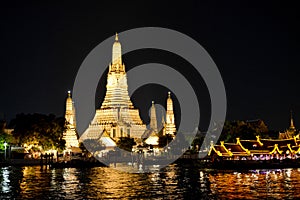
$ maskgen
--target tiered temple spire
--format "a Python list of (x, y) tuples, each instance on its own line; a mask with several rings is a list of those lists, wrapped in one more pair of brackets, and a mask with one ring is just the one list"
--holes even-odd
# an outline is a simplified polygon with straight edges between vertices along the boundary
[(74, 147), (79, 147), (79, 145), (76, 131), (76, 127), (75, 108), (73, 100), (72, 102), (71, 91), (68, 91), (68, 95), (66, 101), (66, 107), (65, 116), (67, 128), (65, 132), (64, 133), (63, 138), (66, 142), (66, 146), (67, 148)]
[(167, 107), (166, 116), (165, 133), (168, 134), (172, 135), (174, 136), (176, 132), (175, 120), (173, 108), (173, 102), (171, 97), (171, 93), (169, 92), (168, 91)]
[(118, 64), (122, 64), (122, 58), (121, 45), (118, 39), (118, 34), (116, 33), (115, 37), (115, 41), (113, 45), (112, 54), (112, 64), (114, 65)]
[[(139, 110), (135, 109), (131, 101), (128, 93), (127, 76), (125, 70), (125, 66), (122, 62), (122, 56), (121, 45), (119, 41), (118, 34), (116, 34), (112, 49), (112, 62), (109, 66), (109, 71), (107, 77), (106, 94), (101, 106), (96, 112), (95, 116), (90, 125), (83, 135), (83, 139), (86, 138), (100, 138), (104, 129), (110, 136), (115, 139), (122, 137), (127, 137), (140, 138), (146, 129), (146, 125), (142, 121), (139, 115)], [(93, 135), (91, 137), (88, 135)]]
[[(121, 137), (130, 137), (138, 140), (142, 139), (143, 134), (147, 132), (146, 126), (142, 121), (139, 115), (139, 110), (134, 108), (129, 96), (128, 92), (127, 77), (124, 64), (122, 62), (122, 56), (121, 45), (119, 41), (118, 34), (116, 34), (112, 49), (112, 61), (109, 67), (109, 71), (107, 75), (106, 95), (99, 110), (98, 108), (94, 118), (91, 122), (87, 130), (82, 134), (81, 140), (90, 139), (96, 139), (100, 138), (104, 130), (113, 139), (117, 140)], [(166, 122), (163, 122), (164, 127), (163, 134), (175, 135), (176, 131), (173, 107), (173, 102), (171, 98), (171, 94), (169, 91), (167, 101)], [(158, 132), (156, 111), (154, 102), (152, 102), (151, 113), (150, 129), (156, 133)]]
[(156, 109), (155, 106), (154, 101), (152, 101), (152, 104), (150, 112), (150, 129), (151, 129), (156, 133), (158, 132), (157, 123)]

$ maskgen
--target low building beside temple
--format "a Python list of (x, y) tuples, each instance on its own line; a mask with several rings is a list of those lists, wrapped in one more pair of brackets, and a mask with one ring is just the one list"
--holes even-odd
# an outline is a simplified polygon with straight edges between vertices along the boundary
[(281, 160), (287, 158), (293, 159), (300, 158), (300, 140), (295, 137), (290, 139), (261, 139), (258, 135), (256, 140), (241, 140), (240, 138), (236, 138), (236, 143), (224, 143), (222, 140), (219, 145), (211, 144), (210, 149), (208, 155), (213, 159), (218, 157), (222, 157), (222, 159), (233, 160), (264, 160), (279, 159)]
[(288, 158), (291, 159), (295, 159), (300, 158), (300, 141), (299, 134), (295, 128), (292, 116), (291, 115), (290, 126), (284, 133), (279, 133), (278, 139), (263, 139), (258, 136), (253, 140), (243, 140), (239, 138), (236, 138), (236, 143), (226, 143), (222, 140), (219, 144), (215, 144), (211, 143), (208, 155), (212, 160), (216, 159), (229, 160), (267, 160), (278, 159), (280, 160)]

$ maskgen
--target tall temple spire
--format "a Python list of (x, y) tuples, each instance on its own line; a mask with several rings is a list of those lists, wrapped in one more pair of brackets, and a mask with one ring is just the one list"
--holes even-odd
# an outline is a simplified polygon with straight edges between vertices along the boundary
[(125, 69), (125, 66), (122, 62), (122, 58), (121, 46), (118, 34), (115, 34), (115, 40), (112, 46), (112, 61), (109, 67), (109, 71), (107, 75), (106, 93), (103, 101), (100, 108), (96, 110), (94, 118), (91, 122), (88, 128), (82, 135), (80, 140), (83, 141), (86, 139), (97, 139), (102, 136), (103, 129), (113, 138), (117, 140), (122, 137), (141, 138), (143, 134), (146, 130), (146, 126), (141, 119), (139, 115), (139, 110), (134, 108), (133, 104), (130, 99), (128, 91), (127, 77)]
[(71, 96), (71, 91), (68, 91), (66, 102), (65, 118), (67, 123), (67, 128), (63, 135), (63, 138), (66, 142), (66, 146), (67, 148), (72, 147), (79, 147), (79, 145), (76, 130), (76, 125), (75, 110), (74, 103)]
[(169, 91), (168, 94), (167, 104), (166, 119), (166, 134), (169, 134), (174, 135), (176, 132), (175, 120), (173, 108), (173, 102), (171, 98), (171, 94)]
[(116, 31), (115, 37), (115, 41), (118, 41), (118, 33)]
[(107, 89), (104, 101), (102, 104), (101, 108), (116, 107), (122, 107), (133, 108), (132, 102), (131, 102), (129, 97), (128, 92), (127, 78), (125, 70), (125, 66), (122, 62), (121, 57), (122, 56), (121, 49), (121, 45), (119, 41), (118, 35), (116, 32), (115, 41), (112, 48), (112, 62), (109, 66), (109, 72), (107, 78), (107, 83), (106, 87)]
[(167, 110), (172, 111), (173, 111), (173, 102), (171, 98), (171, 92), (168, 92), (167, 106)]
[(116, 66), (114, 67), (118, 67), (121, 68), (122, 66), (122, 58), (121, 45), (118, 38), (118, 34), (116, 33), (115, 37), (115, 41), (113, 45), (112, 52), (112, 63), (113, 67), (114, 65), (118, 65), (120, 66)]
[(153, 100), (152, 103), (152, 104), (150, 112), (150, 129), (154, 130), (157, 134), (158, 129), (157, 128), (157, 121), (156, 110), (155, 105)]
[(67, 123), (75, 127), (76, 126), (75, 119), (75, 110), (73, 101), (71, 95), (71, 91), (68, 91), (66, 102), (66, 107), (65, 116)]

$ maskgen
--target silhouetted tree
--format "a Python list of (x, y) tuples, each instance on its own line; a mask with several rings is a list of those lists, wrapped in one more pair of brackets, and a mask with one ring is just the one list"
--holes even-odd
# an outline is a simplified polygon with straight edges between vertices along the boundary
[(44, 150), (53, 149), (63, 150), (65, 147), (65, 141), (61, 138), (63, 138), (63, 133), (66, 129), (65, 122), (65, 118), (61, 117), (56, 118), (53, 114), (48, 115), (38, 114), (18, 114), (15, 119), (11, 120), (9, 127), (14, 128), (13, 135), (19, 145), (28, 144), (32, 144), (34, 143), (41, 146)]
[(117, 143), (117, 146), (122, 149), (127, 151), (131, 152), (132, 150), (133, 145), (137, 144), (135, 143), (133, 138), (123, 137), (121, 137)]
[(232, 142), (236, 142), (236, 138), (238, 137), (242, 139), (249, 140), (255, 140), (257, 135), (262, 136), (260, 137), (268, 138), (268, 129), (267, 127), (262, 120), (255, 120), (251, 121), (226, 121), (224, 124), (222, 132), (219, 138), (219, 141)]
[(104, 149), (105, 149), (105, 147), (101, 142), (101, 141), (94, 139), (86, 139), (82, 142), (84, 143), (80, 143), (80, 147), (83, 151), (86, 150), (93, 154), (93, 156), (95, 152), (100, 151)]
[(191, 145), (192, 145), (194, 151), (195, 150), (199, 150), (204, 140), (204, 136), (196, 136), (193, 141)]
[(12, 135), (5, 133), (3, 129), (1, 127), (0, 130), (0, 150), (5, 150), (4, 144), (5, 142), (9, 144), (13, 139)]
[(170, 142), (174, 139), (173, 138), (170, 134), (165, 134), (167, 135), (163, 135), (159, 137), (159, 141), (158, 141), (160, 149), (161, 148), (162, 148), (166, 146), (170, 143), (172, 143)]

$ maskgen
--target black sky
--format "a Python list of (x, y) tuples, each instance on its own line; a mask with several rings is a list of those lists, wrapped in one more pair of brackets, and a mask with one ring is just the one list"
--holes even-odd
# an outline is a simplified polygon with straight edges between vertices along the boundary
[[(136, 1), (104, 3), (88, 3), (76, 4), (72, 2), (56, 3), (30, 3), (2, 4), (0, 8), (0, 47), (1, 54), (0, 65), (1, 69), (0, 86), (0, 118), (12, 119), (17, 113), (53, 113), (60, 116), (64, 113), (64, 102), (67, 90), (72, 89), (77, 71), (86, 55), (99, 43), (116, 32), (121, 32), (129, 29), (146, 26), (156, 26), (170, 28), (184, 33), (196, 40), (207, 50), (219, 68), (225, 84), (228, 103), (227, 120), (244, 119), (264, 119), (270, 129), (282, 130), (288, 127), (290, 109), (293, 109), (296, 127), (300, 127), (300, 99), (298, 79), (300, 62), (298, 58), (299, 50), (299, 6), (291, 2), (277, 1), (259, 1), (255, 3), (251, 1), (222, 2), (206, 1), (167, 1), (154, 3), (153, 1)], [(171, 56), (159, 56), (157, 52), (136, 52), (136, 61), (134, 54), (126, 55), (125, 62), (127, 69), (154, 57), (164, 63), (169, 63), (168, 58), (174, 61)], [(185, 73), (190, 73), (187, 66)], [(201, 93), (201, 85), (197, 90)], [(142, 106), (140, 101), (136, 107)], [(205, 94), (204, 90), (198, 97)]]

